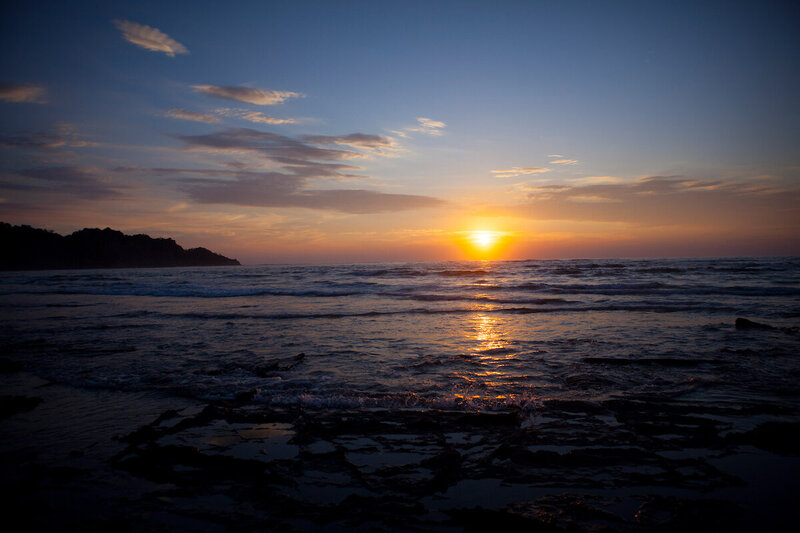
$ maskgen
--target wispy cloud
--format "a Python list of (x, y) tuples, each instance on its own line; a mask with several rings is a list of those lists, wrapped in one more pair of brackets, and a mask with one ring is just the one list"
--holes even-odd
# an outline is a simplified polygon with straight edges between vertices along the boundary
[(273, 105), (282, 103), (286, 100), (292, 98), (299, 98), (305, 96), (301, 93), (288, 91), (279, 91), (249, 88), (245, 87), (207, 85), (193, 85), (192, 87), (195, 91), (208, 96), (259, 105)]
[[(37, 133), (35, 134), (26, 134), (11, 136), (0, 135), (0, 147), (7, 148), (32, 149), (47, 149), (68, 146), (72, 141), (59, 134)], [(77, 146), (86, 146), (85, 142)]]
[(262, 112), (245, 110), (246, 109), (219, 108), (214, 111), (220, 115), (239, 118), (249, 121), (249, 122), (274, 125), (293, 124), (297, 123), (297, 120), (292, 118), (279, 118), (266, 115)]
[(112, 184), (101, 170), (85, 167), (39, 167), (17, 171), (15, 175), (26, 179), (23, 183), (9, 181), (0, 183), (0, 188), (16, 190), (45, 191), (56, 192), (91, 200), (118, 198), (124, 196), (119, 190), (127, 187)]
[(303, 140), (309, 143), (317, 145), (326, 145), (333, 144), (350, 147), (356, 149), (366, 150), (379, 155), (389, 155), (401, 149), (393, 138), (386, 136), (360, 133), (348, 134), (350, 135), (336, 136), (310, 135), (302, 137)]
[(445, 203), (437, 198), (419, 195), (393, 194), (361, 189), (312, 189), (308, 187), (310, 178), (321, 176), (311, 167), (300, 169), (293, 167), (291, 173), (206, 169), (154, 168), (150, 169), (136, 168), (116, 168), (113, 172), (157, 175), (174, 181), (177, 187), (198, 204), (226, 204), (256, 207), (289, 208), (303, 208), (336, 211), (353, 214), (380, 213), (441, 206)]
[(609, 184), (624, 183), (626, 180), (622, 178), (613, 176), (587, 176), (589, 177), (572, 178), (567, 181), (581, 185), (600, 184)]
[(504, 169), (490, 170), (497, 178), (505, 178), (514, 177), (522, 175), (527, 175), (548, 172), (551, 170), (547, 168), (537, 167), (513, 167), (509, 169)]
[(405, 139), (409, 137), (408, 132), (404, 130), (387, 130), (391, 133), (398, 137)]
[(0, 83), (0, 100), (16, 103), (36, 103), (40, 104), (47, 103), (46, 96), (46, 90), (41, 87), (31, 85), (13, 84)]
[(385, 193), (374, 191), (357, 189), (311, 190), (302, 188), (302, 182), (287, 175), (266, 174), (260, 178), (244, 178), (233, 180), (198, 179), (184, 184), (182, 189), (198, 203), (227, 204), (262, 207), (305, 208), (337, 211), (354, 214), (366, 214), (435, 207), (443, 204), (442, 200), (427, 196)]
[(345, 174), (340, 171), (344, 169), (350, 170), (359, 168), (335, 162), (364, 157), (358, 152), (351, 150), (324, 148), (287, 136), (245, 128), (225, 130), (210, 134), (190, 136), (175, 136), (195, 150), (226, 152), (233, 154), (248, 153), (265, 160), (280, 164), (296, 173), (303, 173), (304, 175), (354, 177), (352, 174)]
[(800, 192), (796, 189), (784, 189), (757, 181), (743, 181), (731, 182), (698, 180), (679, 176), (654, 176), (632, 181), (600, 181), (569, 185), (545, 185), (526, 188), (527, 204), (513, 208), (512, 212), (524, 217), (545, 220), (561, 220), (623, 222), (640, 225), (661, 225), (704, 224), (712, 226), (728, 225), (739, 228), (744, 220), (751, 227), (773, 224), (783, 227), (791, 221), (800, 220)]
[(63, 123), (56, 126), (57, 132), (22, 133), (15, 135), (0, 135), (0, 147), (5, 148), (29, 150), (45, 150), (68, 147), (73, 148), (92, 146), (98, 145), (83, 138), (76, 132), (71, 124)]
[(521, 188), (524, 190), (531, 191), (557, 191), (562, 190), (571, 189), (572, 187), (568, 185), (563, 185), (551, 184), (549, 185), (525, 185)]
[(547, 156), (552, 160), (548, 163), (555, 165), (575, 165), (579, 163), (579, 161), (575, 159), (566, 158), (563, 154), (551, 154)]
[(211, 124), (214, 123), (220, 123), (220, 119), (213, 115), (190, 111), (182, 109), (172, 109), (166, 112), (166, 116), (173, 118), (198, 122)]
[(418, 117), (417, 120), (418, 126), (406, 128), (405, 131), (412, 132), (422, 133), (430, 135), (438, 136), (442, 135), (443, 129), (447, 126), (444, 122), (424, 117)]
[[(445, 203), (440, 199), (423, 195), (385, 193), (380, 191), (360, 189), (328, 189), (312, 188), (313, 181), (322, 178), (364, 178), (351, 172), (363, 170), (346, 162), (363, 156), (358, 150), (376, 153), (394, 148), (394, 140), (384, 136), (359, 133), (337, 136), (316, 135), (297, 138), (249, 129), (239, 128), (202, 135), (175, 137), (189, 144), (190, 149), (226, 153), (234, 156), (246, 153), (280, 166), (279, 170), (249, 170), (242, 164), (229, 165), (228, 169), (154, 169), (118, 168), (116, 172), (157, 174), (175, 182), (177, 187), (196, 202), (210, 204), (229, 204), (245, 206), (331, 210), (354, 214), (377, 213), (439, 206)], [(347, 148), (327, 148), (323, 146), (335, 146)]]
[(114, 22), (117, 27), (122, 33), (122, 37), (129, 42), (147, 50), (158, 52), (162, 52), (173, 58), (176, 54), (189, 54), (188, 49), (182, 44), (174, 40), (166, 34), (155, 28), (148, 26), (125, 20), (115, 20)]
[(622, 201), (622, 200), (605, 196), (595, 195), (576, 195), (568, 197), (568, 201), (583, 203), (618, 203)]

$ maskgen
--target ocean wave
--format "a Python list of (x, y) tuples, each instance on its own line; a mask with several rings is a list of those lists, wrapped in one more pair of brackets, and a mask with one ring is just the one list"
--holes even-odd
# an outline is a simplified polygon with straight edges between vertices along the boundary
[(498, 397), (487, 397), (463, 395), (456, 393), (444, 395), (427, 395), (410, 392), (402, 393), (389, 393), (378, 395), (372, 395), (355, 392), (347, 393), (314, 393), (304, 392), (298, 393), (278, 391), (265, 391), (257, 390), (252, 401), (265, 405), (286, 407), (290, 406), (311, 409), (409, 409), (481, 412), (509, 412), (532, 413), (544, 406), (539, 398), (530, 394), (510, 395)]
[[(694, 297), (758, 297), (795, 298), (800, 295), (800, 285), (793, 274), (798, 266), (794, 260), (735, 261), (681, 260), (658, 260), (624, 262), (582, 261), (496, 262), (488, 264), (463, 262), (312, 267), (253, 267), (188, 271), (167, 269), (16, 273), (5, 276), (0, 280), (0, 295), (32, 294), (133, 296), (180, 298), (216, 298), (257, 297), (405, 299), (424, 302), (473, 302), (522, 305), (566, 304), (573, 299), (585, 300), (594, 297), (661, 297), (667, 300), (677, 296)], [(546, 300), (549, 295), (562, 297), (564, 301)], [(736, 269), (740, 274), (730, 275)]]
[[(188, 286), (180, 283), (159, 285), (111, 284), (107, 286), (86, 285), (70, 286), (0, 286), (0, 296), (31, 294), (160, 297), (169, 298), (201, 298), (205, 299), (251, 297), (336, 298), (367, 296), (426, 302), (477, 302), (501, 304), (526, 304), (530, 305), (567, 304), (574, 302), (565, 298), (528, 298), (504, 293), (529, 293), (579, 297), (584, 296), (658, 296), (668, 298), (676, 296), (695, 297), (768, 297), (791, 298), (800, 296), (800, 288), (795, 285), (761, 286), (708, 286), (668, 284), (662, 282), (577, 284), (559, 284), (534, 282), (504, 285), (495, 283), (452, 287), (438, 286), (416, 286), (396, 287), (354, 283), (328, 284), (315, 282), (319, 287), (280, 288), (276, 287), (234, 287)], [(432, 289), (447, 290), (451, 293), (427, 292)], [(492, 292), (493, 296), (474, 294), (476, 292)]]
[[(286, 311), (257, 313), (219, 312), (206, 312), (194, 311), (182, 313), (169, 313), (157, 311), (139, 311), (110, 316), (114, 318), (127, 318), (160, 317), (205, 320), (303, 320), (359, 318), (408, 315), (485, 314), (492, 313), (525, 314), (562, 313), (620, 312), (648, 312), (657, 313), (700, 312), (712, 314), (734, 313), (738, 310), (733, 307), (719, 304), (682, 302), (674, 304), (642, 301), (623, 304), (598, 304), (588, 305), (575, 302), (568, 305), (556, 306), (548, 306), (544, 303), (536, 303), (537, 307), (519, 306), (510, 307), (498, 306), (489, 306), (480, 308), (470, 307), (424, 307), (396, 309), (343, 312), (290, 312)], [(491, 305), (496, 302), (484, 302)]]
[(432, 276), (455, 277), (472, 277), (489, 275), (490, 271), (483, 269), (463, 269), (459, 268), (453, 269), (431, 267), (427, 268), (396, 267), (392, 268), (368, 270), (353, 270), (348, 272), (349, 275), (360, 277), (396, 277), (400, 278), (409, 277)]
[(558, 298), (503, 298), (478, 295), (440, 294), (412, 294), (410, 295), (397, 295), (399, 298), (427, 302), (449, 302), (460, 301), (479, 302), (495, 304), (526, 304), (530, 305), (569, 304), (576, 303), (575, 301)]
[[(616, 296), (617, 295), (661, 295), (665, 296), (678, 295), (717, 296), (795, 296), (800, 295), (800, 287), (794, 286), (784, 286), (780, 287), (770, 286), (720, 285), (670, 284), (661, 282), (649, 281), (647, 282), (614, 283), (580, 284), (526, 283), (509, 286), (504, 289), (511, 290), (561, 294), (579, 294)], [(493, 290), (502, 290), (505, 288), (501, 286)]]
[(205, 287), (173, 287), (166, 285), (154, 287), (134, 286), (120, 287), (116, 286), (104, 287), (62, 287), (45, 290), (22, 289), (14, 290), (0, 290), (0, 295), (27, 294), (87, 295), (168, 297), (177, 298), (228, 298), (258, 296), (284, 296), (330, 298), (371, 294), (365, 290), (321, 290), (317, 289), (235, 288), (228, 289)]

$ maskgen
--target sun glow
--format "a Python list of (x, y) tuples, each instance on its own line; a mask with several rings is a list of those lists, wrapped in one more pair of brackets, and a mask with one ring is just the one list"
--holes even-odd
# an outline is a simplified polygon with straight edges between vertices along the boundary
[(500, 235), (496, 232), (486, 231), (476, 231), (471, 233), (470, 239), (475, 246), (481, 249), (487, 249), (494, 245), (497, 241)]
[(455, 242), (461, 249), (466, 258), (476, 260), (486, 260), (497, 259), (502, 256), (504, 252), (510, 243), (512, 238), (511, 234), (499, 231), (482, 229), (477, 230), (458, 232), (455, 238)]

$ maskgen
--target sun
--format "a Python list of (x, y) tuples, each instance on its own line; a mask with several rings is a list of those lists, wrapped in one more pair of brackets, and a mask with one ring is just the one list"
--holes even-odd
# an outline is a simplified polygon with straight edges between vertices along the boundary
[(477, 248), (485, 250), (491, 248), (497, 241), (499, 237), (498, 232), (486, 231), (475, 231), (471, 232), (470, 239)]
[(494, 260), (503, 257), (516, 236), (510, 232), (493, 229), (487, 229), (478, 225), (479, 229), (465, 230), (453, 232), (453, 243), (457, 245), (460, 249), (464, 258), (471, 260)]

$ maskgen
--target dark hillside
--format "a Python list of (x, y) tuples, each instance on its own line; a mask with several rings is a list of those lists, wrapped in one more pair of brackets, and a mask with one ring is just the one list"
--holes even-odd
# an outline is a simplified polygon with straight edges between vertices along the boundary
[(183, 249), (172, 239), (150, 237), (146, 235), (127, 235), (109, 228), (102, 229), (83, 229), (64, 237), (51, 231), (24, 226), (14, 226), (0, 222), (0, 270), (72, 269), (89, 268), (169, 267), (182, 266), (211, 266), (240, 265), (237, 261), (212, 252), (204, 248)]

